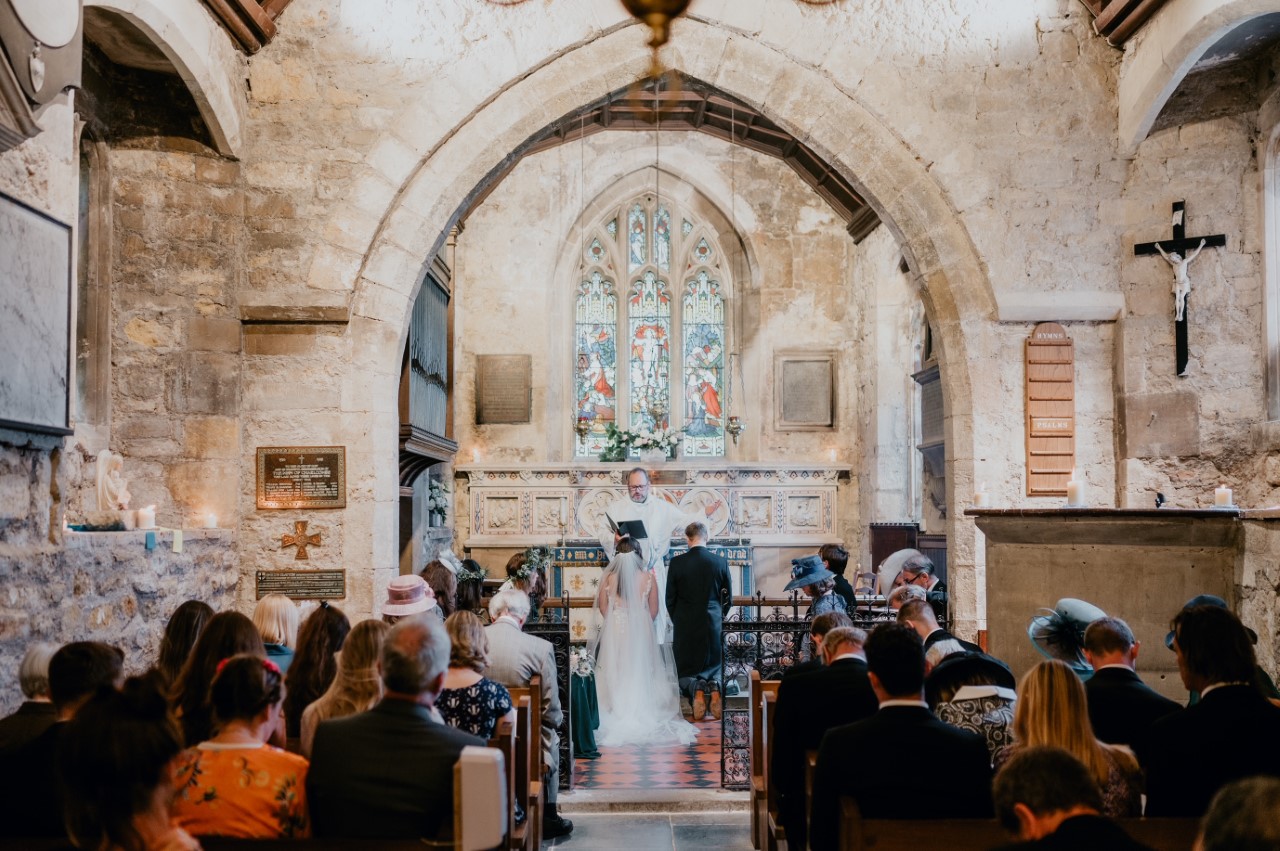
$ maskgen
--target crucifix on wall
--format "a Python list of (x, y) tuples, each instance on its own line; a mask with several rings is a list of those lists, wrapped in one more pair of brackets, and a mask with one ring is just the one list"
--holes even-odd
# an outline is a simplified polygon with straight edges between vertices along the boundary
[(1159, 254), (1172, 267), (1174, 275), (1173, 293), (1175, 300), (1175, 336), (1177, 375), (1185, 377), (1188, 363), (1188, 325), (1187, 302), (1191, 288), (1188, 267), (1204, 247), (1226, 247), (1226, 236), (1222, 234), (1189, 238), (1185, 236), (1185, 201), (1177, 201), (1172, 206), (1172, 239), (1155, 242), (1136, 244), (1134, 248), (1135, 256)]

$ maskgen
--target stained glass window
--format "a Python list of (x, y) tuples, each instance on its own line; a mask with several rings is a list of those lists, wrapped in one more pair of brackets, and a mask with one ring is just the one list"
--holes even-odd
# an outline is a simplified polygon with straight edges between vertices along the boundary
[(667, 282), (650, 269), (632, 283), (628, 306), (631, 351), (630, 358), (631, 429), (667, 428), (670, 423), (670, 367), (671, 305)]
[(614, 284), (605, 278), (599, 270), (579, 284), (575, 308), (576, 365), (575, 384), (576, 416), (590, 420), (591, 427), (579, 450), (588, 454), (598, 454), (604, 450), (606, 426), (616, 421), (617, 407), (617, 353), (616, 349), (618, 308)]
[[(727, 297), (714, 236), (675, 204), (650, 197), (629, 201), (597, 222), (601, 230), (589, 231), (583, 253), (586, 271), (578, 280), (575, 307), (576, 364), (573, 383), (577, 417), (590, 423), (586, 439), (575, 444), (579, 456), (599, 455), (604, 449), (607, 426), (615, 422), (633, 429), (680, 428), (686, 431), (679, 451), (685, 458), (722, 457), (726, 451), (726, 432)], [(626, 290), (619, 290), (611, 278), (611, 269), (627, 270)], [(669, 275), (680, 274), (673, 292)]]
[(711, 278), (705, 269), (686, 284), (682, 302), (684, 397), (684, 425), (686, 429), (683, 450), (684, 457), (718, 457), (724, 455), (724, 336), (725, 332), (724, 305), (719, 282)]

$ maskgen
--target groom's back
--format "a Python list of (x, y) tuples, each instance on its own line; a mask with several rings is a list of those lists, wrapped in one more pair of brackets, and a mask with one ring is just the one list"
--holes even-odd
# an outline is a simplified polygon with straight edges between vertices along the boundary
[(728, 605), (731, 598), (728, 564), (724, 558), (702, 546), (698, 546), (672, 559), (668, 576), (668, 608), (706, 610), (711, 604)]

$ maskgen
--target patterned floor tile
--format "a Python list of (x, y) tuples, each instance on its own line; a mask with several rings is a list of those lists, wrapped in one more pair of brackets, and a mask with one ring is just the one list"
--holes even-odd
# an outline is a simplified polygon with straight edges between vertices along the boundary
[(720, 788), (721, 723), (709, 718), (698, 725), (698, 739), (690, 746), (673, 746), (651, 747), (639, 745), (609, 748), (600, 747), (601, 757), (594, 759), (579, 759), (576, 763), (576, 788), (585, 790), (596, 789), (614, 789)]

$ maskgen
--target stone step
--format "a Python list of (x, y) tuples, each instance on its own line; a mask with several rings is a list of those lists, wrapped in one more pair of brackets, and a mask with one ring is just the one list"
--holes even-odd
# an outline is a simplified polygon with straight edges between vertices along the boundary
[(564, 814), (587, 813), (635, 813), (744, 812), (750, 810), (749, 792), (717, 789), (654, 789), (650, 790), (577, 790), (560, 794), (557, 808)]

